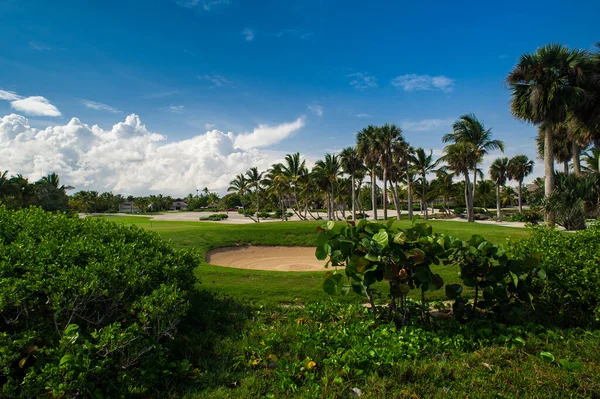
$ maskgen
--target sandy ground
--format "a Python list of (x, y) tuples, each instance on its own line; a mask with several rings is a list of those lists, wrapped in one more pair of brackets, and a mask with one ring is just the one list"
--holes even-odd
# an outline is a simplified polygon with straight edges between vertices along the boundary
[(241, 247), (224, 247), (209, 251), (206, 257), (207, 262), (214, 265), (253, 270), (280, 271), (325, 271), (324, 266), (326, 262), (315, 259), (315, 247), (309, 247), (267, 246), (243, 246)]

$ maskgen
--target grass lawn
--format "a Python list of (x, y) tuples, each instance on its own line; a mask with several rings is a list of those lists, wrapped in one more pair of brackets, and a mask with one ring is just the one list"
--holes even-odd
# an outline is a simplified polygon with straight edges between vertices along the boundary
[[(156, 221), (143, 217), (105, 216), (104, 219), (125, 223), (131, 223), (159, 233), (179, 248), (193, 248), (199, 251), (203, 258), (209, 250), (220, 247), (248, 244), (253, 245), (274, 245), (313, 246), (316, 238), (315, 229), (324, 221), (286, 222), (273, 222), (239, 225), (210, 222)], [(244, 270), (215, 266), (204, 263), (198, 266), (197, 273), (203, 289), (227, 294), (244, 301), (255, 301), (281, 303), (305, 302), (326, 300), (330, 297), (322, 291), (322, 285), (324, 272), (279, 272)], [(475, 234), (479, 234), (496, 243), (505, 243), (508, 238), (517, 239), (527, 237), (531, 232), (526, 229), (471, 223), (429, 220), (435, 232), (455, 235), (464, 240)], [(446, 283), (458, 282), (457, 267), (441, 266), (433, 266), (432, 271), (440, 274)], [(443, 289), (427, 294), (428, 300), (442, 300), (446, 298)], [(356, 295), (352, 294), (347, 297), (335, 298), (344, 302), (356, 302), (361, 300)], [(386, 283), (376, 285), (385, 297), (389, 288)], [(403, 219), (397, 224), (408, 227), (411, 222)], [(416, 299), (420, 293), (415, 291), (410, 294)]]

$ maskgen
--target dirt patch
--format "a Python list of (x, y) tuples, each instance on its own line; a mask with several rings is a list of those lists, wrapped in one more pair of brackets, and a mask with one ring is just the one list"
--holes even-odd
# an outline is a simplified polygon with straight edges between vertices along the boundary
[(244, 246), (242, 247), (226, 247), (218, 248), (208, 252), (206, 258), (207, 263), (222, 266), (242, 269), (274, 271), (325, 271), (324, 266), (326, 262), (317, 260), (315, 256), (315, 247), (265, 246)]

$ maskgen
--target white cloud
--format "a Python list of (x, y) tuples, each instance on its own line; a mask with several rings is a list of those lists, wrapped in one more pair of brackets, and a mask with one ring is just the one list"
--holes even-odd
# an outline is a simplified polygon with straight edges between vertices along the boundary
[(366, 73), (358, 72), (347, 75), (347, 77), (351, 78), (349, 84), (355, 88), (359, 89), (374, 88), (378, 86), (377, 81), (375, 77)]
[(42, 42), (36, 41), (29, 41), (29, 43), (28, 43), (30, 48), (37, 51), (48, 51), (53, 49), (49, 47), (49, 46)]
[(365, 113), (361, 113), (354, 115), (359, 118), (368, 118), (372, 117), (372, 115)]
[(200, 80), (204, 80), (210, 82), (211, 84), (210, 88), (220, 87), (231, 84), (232, 82), (223, 77), (223, 76), (215, 74), (208, 74), (196, 77)]
[(254, 32), (252, 29), (246, 28), (241, 33), (245, 40), (248, 41), (252, 41), (254, 38)]
[(228, 0), (212, 0), (208, 1), (192, 0), (175, 0), (176, 4), (182, 7), (192, 9), (200, 8), (205, 11), (209, 11), (215, 7), (221, 5), (226, 5), (231, 2)]
[(86, 107), (92, 109), (102, 111), (106, 111), (114, 113), (120, 113), (121, 111), (109, 105), (102, 103), (94, 101), (88, 100), (81, 100), (80, 102)]
[(29, 97), (18, 99), (11, 102), (11, 107), (16, 110), (23, 112), (30, 115), (41, 116), (47, 116), (56, 117), (61, 116), (61, 112), (44, 97), (40, 96), (32, 96)]
[(391, 82), (392, 86), (399, 87), (406, 91), (431, 90), (440, 90), (446, 92), (451, 91), (455, 80), (442, 76), (435, 76), (411, 74), (407, 74), (394, 78)]
[(32, 179), (37, 179), (50, 172), (57, 172), (61, 177), (61, 181), (81, 189), (118, 192), (124, 194), (140, 195), (160, 192), (180, 197), (203, 186), (224, 193), (231, 179), (253, 166), (263, 169), (283, 159), (284, 153), (253, 148), (280, 141), (303, 126), (302, 118), (293, 122), (271, 127), (260, 124), (251, 134), (239, 135), (213, 130), (184, 140), (167, 142), (166, 136), (149, 131), (137, 116), (133, 114), (106, 130), (96, 125), (90, 126), (73, 117), (66, 125), (49, 126), (44, 129), (33, 129), (26, 118), (20, 115), (12, 114), (0, 118), (0, 158), (4, 167), (14, 174), (20, 173)]
[(427, 120), (413, 121), (408, 120), (402, 122), (401, 125), (402, 129), (410, 131), (429, 131), (438, 129), (442, 128), (446, 129), (450, 132), (453, 123), (455, 119), (425, 119)]
[(204, 126), (207, 130), (211, 130), (217, 125), (209, 123), (205, 123)]
[(323, 116), (324, 112), (324, 108), (320, 105), (309, 105), (308, 108), (311, 111), (315, 113), (315, 114), (319, 116)]
[(15, 100), (21, 99), (22, 97), (18, 95), (14, 92), (7, 91), (3, 90), (0, 89), (0, 100), (14, 101)]
[(272, 126), (261, 124), (250, 133), (241, 134), (236, 137), (235, 142), (235, 147), (245, 149), (264, 147), (277, 143), (290, 136), (304, 126), (304, 117), (301, 117), (293, 122)]
[(182, 105), (170, 105), (169, 107), (165, 107), (161, 109), (164, 110), (164, 111), (174, 113), (178, 113), (178, 114), (183, 112), (184, 106)]

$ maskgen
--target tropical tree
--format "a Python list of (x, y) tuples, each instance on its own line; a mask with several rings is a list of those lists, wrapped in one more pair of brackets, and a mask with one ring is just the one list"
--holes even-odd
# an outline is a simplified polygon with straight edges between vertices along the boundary
[(426, 154), (424, 149), (418, 148), (412, 157), (412, 162), (416, 171), (420, 174), (421, 200), (425, 219), (428, 219), (427, 196), (426, 192), (427, 188), (427, 174), (433, 171), (437, 167), (439, 160), (433, 161), (433, 152), (431, 149), (429, 155)]
[(377, 152), (379, 155), (383, 174), (382, 178), (383, 184), (383, 209), (384, 219), (387, 219), (387, 211), (388, 195), (387, 185), (389, 177), (388, 173), (392, 160), (392, 150), (394, 142), (404, 139), (400, 128), (393, 124), (385, 124), (377, 129), (375, 141), (377, 146)]
[(470, 173), (475, 167), (479, 159), (479, 157), (475, 147), (471, 144), (463, 141), (460, 141), (446, 146), (443, 151), (444, 154), (441, 159), (447, 164), (448, 168), (453, 171), (456, 175), (463, 175), (465, 182), (465, 202), (467, 210), (467, 214), (468, 222), (474, 222), (473, 199), (472, 189), (470, 179)]
[[(565, 174), (569, 174), (569, 161), (574, 157), (573, 152), (576, 147), (577, 152), (580, 148), (576, 145), (573, 145), (573, 140), (569, 137), (567, 123), (563, 123), (555, 125), (551, 128), (553, 136), (553, 152), (555, 161), (563, 165), (563, 170)], [(537, 150), (539, 156), (543, 161), (544, 157), (544, 146), (546, 129), (538, 127), (538, 134), (536, 137)], [(576, 168), (574, 163), (574, 165), (574, 171)]]
[(331, 220), (334, 218), (334, 187), (341, 172), (341, 167), (338, 156), (329, 153), (325, 155), (325, 159), (317, 161), (313, 170), (313, 174), (325, 190), (327, 199), (328, 219)]
[(370, 125), (357, 133), (357, 152), (360, 158), (362, 158), (366, 166), (370, 170), (371, 186), (371, 197), (374, 219), (378, 220), (377, 209), (377, 196), (376, 183), (377, 163), (380, 158), (379, 147), (376, 142), (377, 130), (375, 126)]
[(506, 156), (501, 158), (497, 158), (491, 165), (489, 171), (490, 176), (496, 187), (497, 211), (497, 221), (500, 222), (502, 221), (501, 207), (501, 188), (505, 186), (508, 176), (509, 159)]
[(248, 187), (252, 188), (256, 197), (256, 222), (259, 223), (260, 221), (259, 212), (260, 214), (260, 195), (264, 172), (259, 172), (257, 167), (251, 167), (246, 173), (247, 183)]
[(392, 150), (394, 162), (401, 168), (405, 169), (404, 177), (407, 188), (407, 201), (408, 217), (411, 221), (413, 217), (413, 195), (412, 191), (414, 170), (414, 166), (412, 163), (413, 157), (415, 150), (411, 147), (409, 143), (403, 140), (397, 140), (393, 145)]
[(487, 199), (492, 195), (493, 195), (495, 183), (490, 180), (486, 180), (482, 179), (475, 189), (479, 199), (483, 204), (483, 208), (487, 210)]
[(455, 184), (453, 180), (454, 178), (454, 173), (449, 173), (445, 168), (441, 168), (436, 171), (436, 178), (435, 180), (438, 192), (442, 197), (444, 212), (448, 212), (447, 206), (449, 199), (452, 195), (454, 190)]
[(533, 170), (534, 162), (525, 155), (517, 155), (509, 160), (508, 167), (508, 175), (510, 179), (518, 182), (519, 210), (520, 213), (522, 213), (522, 186), (524, 178), (530, 174)]
[[(570, 112), (580, 107), (588, 97), (585, 89), (581, 87), (593, 67), (586, 52), (575, 49), (571, 50), (564, 46), (557, 44), (550, 44), (540, 48), (534, 53), (521, 55), (518, 63), (507, 78), (511, 91), (511, 110), (514, 116), (527, 122), (540, 126), (545, 130), (544, 145), (545, 195), (549, 198), (554, 188), (554, 178), (553, 127), (566, 121)], [(552, 212), (546, 212), (546, 224), (554, 228), (555, 220)]]
[(477, 180), (477, 170), (478, 164), (482, 161), (483, 157), (491, 151), (496, 150), (504, 151), (504, 143), (499, 140), (492, 139), (491, 129), (486, 129), (483, 122), (478, 119), (473, 113), (460, 116), (459, 120), (453, 124), (453, 132), (448, 134), (444, 135), (442, 141), (445, 143), (466, 143), (471, 144), (474, 148), (477, 160), (473, 168), (473, 192), (475, 192)]
[(355, 148), (353, 147), (346, 147), (340, 154), (340, 162), (343, 172), (351, 176), (352, 216), (353, 221), (356, 221), (356, 174), (365, 167)]
[(281, 166), (282, 175), (287, 179), (288, 184), (291, 186), (291, 193), (293, 197), (293, 201), (296, 206), (296, 210), (292, 205), (292, 209), (297, 216), (301, 219), (305, 219), (300, 212), (298, 193), (300, 184), (305, 180), (308, 174), (308, 170), (306, 166), (306, 161), (300, 158), (300, 154), (297, 152), (293, 154), (286, 154), (285, 161)]
[(600, 173), (600, 148), (593, 148), (583, 154), (583, 161), (585, 165), (583, 168), (583, 171), (590, 174), (596, 174)]

